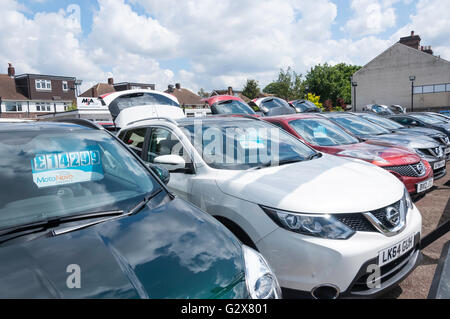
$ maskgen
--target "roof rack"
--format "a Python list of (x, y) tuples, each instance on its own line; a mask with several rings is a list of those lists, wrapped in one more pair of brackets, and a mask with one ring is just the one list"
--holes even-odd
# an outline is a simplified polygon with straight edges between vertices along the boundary
[(77, 124), (83, 126), (99, 130), (105, 129), (101, 126), (91, 121), (86, 119), (76, 118), (65, 118), (67, 119), (61, 118), (52, 118), (50, 119), (40, 119), (37, 121), (45, 121), (56, 122), (69, 123)]
[(174, 120), (170, 118), (162, 117), (148, 117), (150, 118), (145, 118), (133, 121), (126, 124), (127, 126), (130, 125), (144, 121), (149, 120), (163, 120), (171, 122), (173, 124), (178, 125), (178, 123)]

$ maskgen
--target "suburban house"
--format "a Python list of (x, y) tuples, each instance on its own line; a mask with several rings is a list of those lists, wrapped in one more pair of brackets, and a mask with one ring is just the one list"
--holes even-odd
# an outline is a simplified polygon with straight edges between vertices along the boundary
[(231, 86), (227, 88), (229, 89), (224, 89), (214, 90), (211, 92), (210, 97), (218, 95), (228, 95), (235, 96), (240, 98), (245, 102), (247, 103), (250, 102), (250, 99), (244, 95), (243, 96), (242, 91), (235, 91)]
[(114, 92), (127, 90), (134, 89), (146, 89), (155, 90), (155, 84), (128, 82), (114, 83), (114, 78), (109, 78), (107, 83), (99, 83), (93, 86), (81, 94), (80, 97), (98, 97), (105, 94)]
[(175, 86), (171, 85), (169, 85), (167, 90), (164, 92), (171, 94), (177, 98), (181, 106), (185, 108), (200, 108), (204, 107), (205, 102), (203, 102), (201, 97), (190, 90), (185, 88), (182, 88), (180, 83), (176, 83)]
[(75, 77), (70, 77), (50, 75), (30, 74), (15, 75), (15, 69), (11, 63), (8, 66), (8, 74), (0, 74), (0, 117), (7, 118), (34, 118), (40, 114), (44, 114), (62, 112), (66, 110), (71, 106), (75, 99), (76, 81)]
[(408, 112), (413, 111), (429, 110), (438, 111), (450, 108), (450, 62), (434, 55), (430, 46), (420, 46), (421, 38), (412, 31), (410, 36), (403, 37), (396, 43), (380, 54), (352, 75), (352, 100), (356, 105), (357, 110), (361, 110), (367, 104), (401, 105), (406, 107)]

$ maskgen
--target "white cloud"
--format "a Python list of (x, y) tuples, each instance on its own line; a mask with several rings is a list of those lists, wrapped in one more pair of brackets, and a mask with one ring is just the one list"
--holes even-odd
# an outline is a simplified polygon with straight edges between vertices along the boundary
[(348, 32), (353, 36), (363, 36), (367, 35), (378, 34), (396, 25), (396, 15), (395, 10), (392, 6), (397, 0), (352, 0), (351, 7), (354, 12), (353, 17), (349, 20), (347, 22), (343, 29), (343, 30)]
[[(337, 28), (336, 21), (338, 7), (330, 0), (260, 0), (224, 1), (205, 0), (187, 1), (165, 0), (98, 0), (98, 8), (94, 13), (90, 35), (84, 35), (76, 10), (62, 10), (55, 12), (29, 13), (27, 8), (16, 0), (2, 0), (2, 9), (0, 13), (0, 68), (6, 69), (7, 61), (15, 64), (18, 73), (34, 72), (76, 76), (84, 81), (83, 89), (97, 82), (105, 82), (107, 77), (114, 77), (115, 81), (130, 81), (155, 83), (158, 89), (164, 90), (168, 84), (178, 82), (195, 92), (201, 87), (208, 89), (230, 87), (241, 88), (247, 78), (257, 79), (263, 87), (275, 78), (279, 69), (291, 66), (298, 72), (303, 73), (317, 63), (336, 63), (343, 62), (363, 65), (413, 29), (421, 35), (424, 43), (433, 45), (438, 54), (450, 56), (450, 39), (446, 33), (450, 28), (450, 23), (441, 12), (450, 12), (449, 1), (421, 0), (416, 4), (416, 13), (410, 17), (410, 21), (389, 39), (383, 38), (378, 34), (396, 25), (396, 14), (393, 5), (410, 0), (352, 0), (351, 5), (353, 15), (342, 28), (347, 34), (341, 39), (333, 38), (333, 28)], [(190, 62), (177, 66), (177, 72), (161, 66), (171, 64), (171, 59)], [(145, 8), (145, 13), (133, 11), (136, 8)], [(129, 2), (138, 5), (130, 7)]]

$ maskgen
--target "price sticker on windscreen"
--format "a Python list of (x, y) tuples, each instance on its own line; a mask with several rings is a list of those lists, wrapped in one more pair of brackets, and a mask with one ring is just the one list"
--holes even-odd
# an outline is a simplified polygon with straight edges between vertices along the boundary
[(43, 153), (37, 154), (31, 161), (33, 180), (36, 185), (40, 188), (68, 184), (100, 180), (104, 177), (100, 151), (96, 149), (75, 152), (53, 153)]
[(325, 129), (325, 127), (321, 126), (314, 128), (313, 134), (315, 138), (326, 138), (327, 136)]
[(263, 139), (258, 134), (256, 131), (249, 131), (239, 137), (239, 142), (240, 146), (244, 149), (261, 149), (265, 148), (265, 145)]

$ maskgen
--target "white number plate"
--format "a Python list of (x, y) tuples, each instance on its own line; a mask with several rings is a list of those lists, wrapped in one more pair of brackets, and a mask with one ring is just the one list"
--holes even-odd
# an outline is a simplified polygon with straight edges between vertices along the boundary
[(425, 181), (417, 184), (417, 193), (419, 193), (425, 191), (429, 189), (433, 186), (433, 178), (430, 179)]
[(400, 257), (406, 253), (413, 248), (414, 242), (414, 235), (413, 235), (391, 247), (384, 250), (379, 253), (379, 261), (378, 263), (379, 267), (391, 262)]
[(441, 168), (445, 166), (445, 160), (444, 160), (434, 163), (434, 165), (433, 169), (435, 170)]
[(449, 154), (450, 152), (450, 147), (448, 147), (447, 149), (446, 147), (445, 154)]

